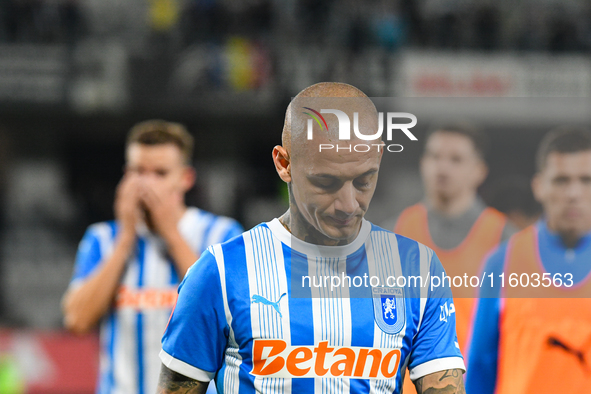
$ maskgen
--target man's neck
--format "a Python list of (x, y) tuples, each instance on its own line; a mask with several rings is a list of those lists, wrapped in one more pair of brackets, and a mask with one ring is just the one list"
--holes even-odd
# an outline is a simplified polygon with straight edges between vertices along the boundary
[(569, 249), (574, 249), (577, 245), (581, 238), (579, 235), (575, 234), (560, 234), (560, 236), (565, 246)]
[(476, 193), (467, 193), (451, 198), (447, 198), (439, 195), (427, 196), (427, 201), (431, 208), (439, 212), (442, 216), (451, 217), (456, 217), (460, 216), (466, 212), (472, 207), (476, 200)]
[(561, 231), (556, 228), (550, 221), (546, 221), (546, 225), (549, 231), (554, 233), (558, 235), (564, 245), (568, 249), (574, 249), (578, 244), (581, 239), (587, 233), (580, 233), (576, 231)]

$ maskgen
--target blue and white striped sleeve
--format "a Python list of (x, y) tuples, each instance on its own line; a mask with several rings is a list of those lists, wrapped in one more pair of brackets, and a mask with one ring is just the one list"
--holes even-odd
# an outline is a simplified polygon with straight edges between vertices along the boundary
[(226, 320), (220, 276), (215, 258), (207, 249), (195, 264), (188, 271), (179, 287), (179, 296), (162, 339), (162, 350), (160, 354), (160, 359), (169, 369), (193, 379), (200, 381), (210, 381), (222, 365), (225, 350), (229, 333), (229, 328)]
[(100, 237), (97, 232), (97, 228), (96, 225), (88, 228), (78, 246), (71, 285), (74, 285), (87, 278), (96, 268), (99, 264), (102, 258), (101, 246), (100, 241)]
[[(413, 341), (408, 368), (410, 372), (410, 377), (412, 381), (429, 374), (450, 369), (460, 369), (465, 370), (463, 359), (457, 340), (455, 310), (450, 287), (439, 286), (429, 290), (422, 318), (417, 334)], [(438, 257), (430, 250), (431, 255), (429, 271), (430, 277), (442, 277), (444, 270)]]

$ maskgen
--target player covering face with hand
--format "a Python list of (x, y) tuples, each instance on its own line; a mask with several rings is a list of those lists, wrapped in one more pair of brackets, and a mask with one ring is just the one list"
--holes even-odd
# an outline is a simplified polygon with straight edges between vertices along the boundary
[(129, 134), (126, 150), (125, 173), (117, 188), (114, 207), (116, 220), (94, 224), (89, 227), (79, 247), (72, 281), (64, 297), (63, 304), (65, 327), (76, 333), (88, 332), (100, 321), (101, 331), (101, 349), (99, 385), (97, 389), (99, 393), (144, 393), (156, 391), (159, 366), (158, 355), (161, 337), (175, 301), (179, 281), (205, 248), (211, 244), (226, 240), (242, 232), (241, 226), (232, 219), (217, 216), (196, 208), (185, 206), (184, 196), (194, 183), (195, 173), (191, 165), (192, 138), (182, 125), (161, 121), (148, 121), (136, 125)]
[(190, 269), (179, 290), (179, 298), (163, 338), (160, 356), (163, 364), (157, 393), (202, 393), (213, 378), (220, 393), (399, 393), (407, 365), (419, 393), (464, 393), (462, 374), (465, 366), (457, 344), (452, 298), (449, 289), (378, 287), (339, 287), (335, 294), (322, 287), (307, 286), (301, 280), (304, 276), (348, 274), (354, 276), (374, 276), (386, 284), (386, 276), (441, 275), (443, 271), (439, 260), (431, 250), (423, 245), (375, 226), (364, 219), (374, 192), (383, 151), (354, 152), (354, 144), (367, 142), (356, 137), (338, 142), (341, 150), (319, 151), (319, 144), (337, 143), (339, 132), (337, 117), (325, 115), (322, 121), (309, 123), (307, 113), (331, 109), (340, 111), (353, 120), (357, 113), (361, 134), (375, 134), (378, 124), (377, 112), (371, 101), (357, 88), (342, 83), (320, 83), (307, 88), (298, 94), (287, 110), (281, 145), (273, 148), (273, 161), (279, 176), (289, 186), (290, 209), (281, 217), (260, 225), (228, 242), (210, 247)]

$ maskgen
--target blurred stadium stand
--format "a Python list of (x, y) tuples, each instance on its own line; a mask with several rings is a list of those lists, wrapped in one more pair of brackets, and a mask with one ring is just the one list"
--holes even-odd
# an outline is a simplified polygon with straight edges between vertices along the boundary
[[(146, 118), (164, 118), (185, 123), (196, 138), (198, 184), (188, 197), (190, 203), (240, 219), (246, 228), (281, 213), (286, 208), (285, 187), (276, 176), (270, 160), (271, 147), (279, 142), (285, 108), (291, 96), (312, 83), (327, 80), (349, 82), (375, 97), (413, 97), (417, 100), (397, 101), (401, 108), (419, 108), (418, 136), (438, 117), (472, 117), (490, 133), (493, 145), (489, 183), (511, 173), (529, 177), (533, 172), (533, 153), (541, 135), (557, 123), (589, 123), (589, 98), (591, 94), (591, 2), (571, 0), (476, 1), (472, 0), (58, 0), (0, 0), (0, 326), (57, 329), (61, 327), (60, 298), (69, 281), (77, 242), (88, 223), (112, 218), (112, 196), (122, 171), (124, 138), (131, 125)], [(422, 195), (417, 170), (420, 143), (405, 145), (405, 156), (386, 155), (379, 188), (368, 217), (379, 223), (388, 215), (394, 216)], [(477, 102), (460, 97), (480, 97)]]

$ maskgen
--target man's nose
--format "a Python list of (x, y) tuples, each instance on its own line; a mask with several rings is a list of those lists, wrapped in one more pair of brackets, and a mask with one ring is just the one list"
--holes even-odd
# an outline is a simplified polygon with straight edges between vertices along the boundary
[(582, 196), (584, 187), (583, 186), (581, 182), (577, 181), (573, 181), (568, 184), (566, 192), (569, 199), (573, 200), (577, 200)]
[(335, 204), (335, 209), (349, 216), (354, 214), (359, 206), (357, 199), (357, 191), (352, 182), (346, 182), (343, 186), (338, 192), (336, 197)]
[(452, 171), (453, 171), (453, 164), (451, 160), (447, 159), (441, 159), (436, 162), (436, 170), (438, 175), (446, 175)]

